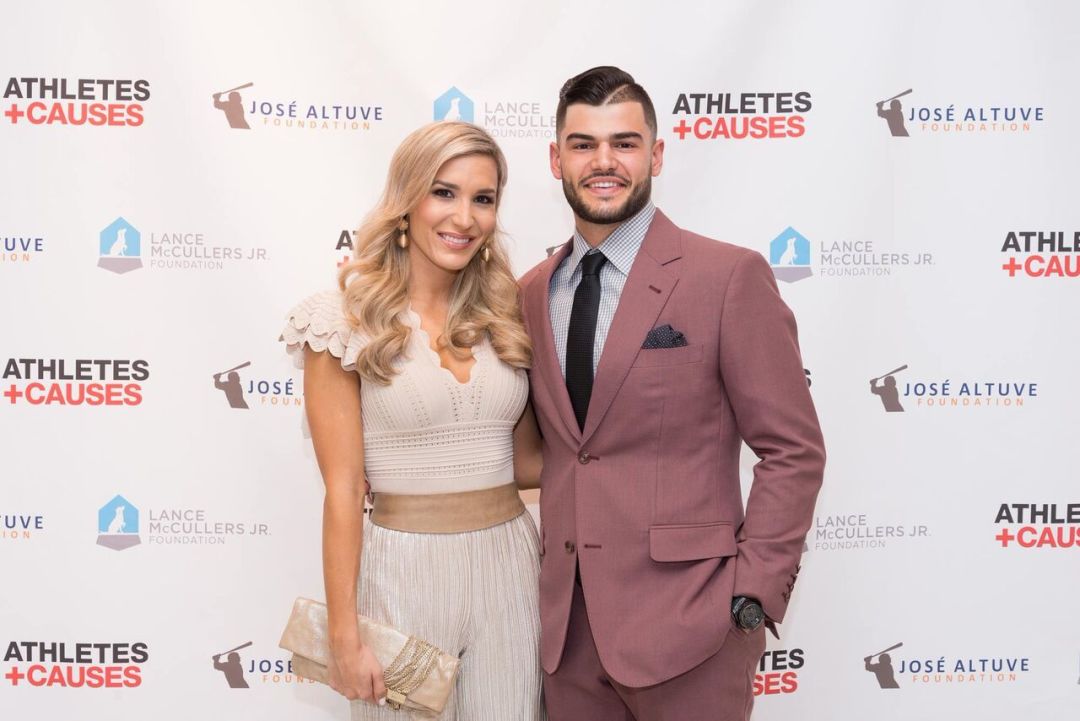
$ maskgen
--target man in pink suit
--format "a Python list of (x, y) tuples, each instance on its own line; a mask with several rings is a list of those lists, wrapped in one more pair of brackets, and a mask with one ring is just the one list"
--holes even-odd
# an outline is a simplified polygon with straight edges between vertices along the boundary
[[(748, 719), (753, 701), (753, 675), (765, 645), (763, 628), (783, 621), (823, 473), (825, 450), (800, 358), (794, 318), (780, 297), (770, 267), (758, 253), (681, 230), (650, 203), (651, 178), (661, 173), (664, 144), (656, 135), (655, 112), (646, 91), (621, 69), (601, 66), (570, 79), (561, 91), (550, 161), (575, 216), (575, 237), (521, 279), (525, 322), (534, 344), (531, 392), (544, 442), (541, 502), (541, 650), (548, 710), (553, 721), (710, 721)], [(759, 458), (744, 515), (737, 464), (743, 440)]]

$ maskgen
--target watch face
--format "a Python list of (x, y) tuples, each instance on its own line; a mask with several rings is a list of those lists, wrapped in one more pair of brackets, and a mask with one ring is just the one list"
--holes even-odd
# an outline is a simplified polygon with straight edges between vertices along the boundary
[(746, 629), (755, 629), (763, 622), (763, 612), (759, 604), (753, 603), (747, 603), (739, 612), (739, 620), (740, 626)]

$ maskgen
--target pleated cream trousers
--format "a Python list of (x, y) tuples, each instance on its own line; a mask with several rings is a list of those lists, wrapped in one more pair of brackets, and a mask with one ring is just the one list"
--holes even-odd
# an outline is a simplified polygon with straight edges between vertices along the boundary
[(454, 690), (442, 714), (435, 717), (358, 701), (351, 702), (352, 721), (407, 721), (437, 718), (441, 721), (541, 721), (547, 718), (543, 708), (539, 644), (538, 588), (539, 564), (538, 534), (531, 516), (527, 511), (511, 521), (480, 531), (446, 534), (409, 533), (387, 529), (366, 521), (358, 590), (358, 612), (430, 642), (463, 660)]

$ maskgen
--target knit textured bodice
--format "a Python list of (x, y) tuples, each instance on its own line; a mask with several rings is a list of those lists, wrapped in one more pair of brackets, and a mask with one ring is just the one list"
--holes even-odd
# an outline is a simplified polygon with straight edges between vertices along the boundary
[[(513, 429), (522, 412), (529, 393), (525, 370), (511, 368), (497, 357), (487, 336), (471, 350), (475, 358), (467, 383), (460, 383), (449, 370), (443, 367), (417, 314), (409, 309), (401, 317), (410, 330), (406, 354), (393, 363), (398, 372), (389, 385), (361, 381), (361, 408), (363, 427), (365, 473), (373, 493), (428, 494), (480, 490), (513, 482), (512, 445)], [(356, 360), (367, 339), (348, 325), (343, 309), (341, 292), (334, 290), (310, 296), (290, 311), (281, 337), (299, 368), (303, 366), (303, 346), (327, 352), (340, 359), (343, 368), (354, 372)]]

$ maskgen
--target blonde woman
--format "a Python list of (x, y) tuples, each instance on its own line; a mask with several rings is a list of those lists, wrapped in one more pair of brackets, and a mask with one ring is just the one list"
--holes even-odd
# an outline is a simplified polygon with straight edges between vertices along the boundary
[[(323, 513), (323, 567), (329, 617), (331, 686), (351, 700), (352, 719), (402, 719), (408, 713), (386, 707), (383, 669), (359, 636), (355, 616), (358, 611), (461, 657), (462, 671), (441, 719), (461, 721), (535, 720), (543, 718), (538, 650), (538, 538), (531, 516), (524, 511), (514, 482), (535, 487), (539, 478), (539, 436), (527, 397), (531, 350), (518, 306), (517, 287), (497, 225), (497, 211), (506, 180), (505, 158), (486, 131), (464, 122), (443, 122), (422, 127), (404, 139), (391, 162), (384, 194), (359, 231), (354, 261), (341, 268), (338, 290), (313, 295), (290, 312), (283, 339), (305, 369), (304, 390), (313, 444), (326, 489)], [(369, 523), (363, 521), (363, 500), (370, 491), (375, 506)]]

